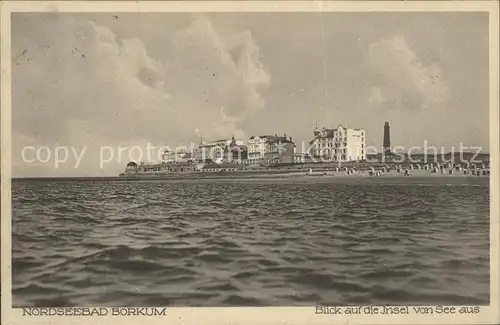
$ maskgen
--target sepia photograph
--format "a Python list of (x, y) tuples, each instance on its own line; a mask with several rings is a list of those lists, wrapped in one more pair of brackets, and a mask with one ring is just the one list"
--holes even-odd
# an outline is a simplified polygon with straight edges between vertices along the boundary
[[(413, 315), (415, 324), (422, 317), (448, 315), (473, 317), (498, 302), (498, 244), (492, 225), (498, 230), (498, 100), (491, 102), (498, 89), (498, 69), (492, 70), (492, 62), (498, 63), (498, 49), (492, 52), (492, 40), (498, 36), (498, 9), (485, 4), (483, 10), (321, 10), (251, 10), (240, 2), (240, 10), (204, 10), (200, 3), (183, 11), (124, 9), (109, 2), (106, 10), (57, 9), (57, 3), (49, 3), (44, 10), (13, 10), (2, 27), (2, 63), (2, 303), (8, 290), (9, 306), (28, 320), (27, 316), (168, 316), (170, 307), (306, 307), (312, 324), (319, 315)], [(4, 63), (9, 65), (8, 79), (4, 74)], [(498, 304), (493, 314), (498, 322)]]

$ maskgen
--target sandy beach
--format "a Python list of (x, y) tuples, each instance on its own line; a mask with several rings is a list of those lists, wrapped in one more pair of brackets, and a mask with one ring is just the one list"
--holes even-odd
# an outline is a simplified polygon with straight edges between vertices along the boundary
[(420, 169), (421, 170), (409, 170), (406, 173), (404, 169), (383, 172), (382, 170), (354, 170), (350, 169), (341, 171), (329, 170), (308, 170), (292, 169), (288, 170), (284, 169), (279, 170), (266, 170), (226, 171), (214, 171), (164, 174), (154, 173), (150, 174), (130, 175), (123, 177), (119, 177), (119, 180), (127, 181), (150, 180), (186, 180), (231, 179), (328, 179), (373, 178), (489, 178), (489, 169), (486, 173), (480, 172), (473, 173), (470, 171), (453, 171), (451, 174), (448, 169), (438, 172)]

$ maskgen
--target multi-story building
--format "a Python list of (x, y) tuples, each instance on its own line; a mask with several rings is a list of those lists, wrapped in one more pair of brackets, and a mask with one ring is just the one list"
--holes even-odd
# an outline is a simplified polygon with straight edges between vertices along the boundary
[(291, 138), (289, 139), (283, 138), (279, 138), (270, 141), (266, 143), (266, 150), (263, 161), (264, 164), (272, 165), (285, 164), (291, 164), (295, 162), (295, 145)]
[(163, 153), (162, 158), (162, 162), (168, 164), (185, 163), (191, 160), (193, 156), (191, 152), (185, 148), (180, 148), (175, 151), (168, 149), (166, 149)]
[(198, 160), (207, 159), (217, 163), (230, 162), (240, 162), (244, 159), (246, 159), (246, 148), (243, 140), (237, 140), (233, 137), (232, 139), (225, 139), (212, 141), (200, 144), (197, 152)]
[(361, 161), (366, 160), (365, 131), (360, 129), (350, 129), (340, 125), (336, 128), (331, 129), (323, 128), (320, 129), (316, 127), (314, 131), (314, 138), (310, 142), (310, 153), (315, 159), (319, 159), (325, 161), (335, 161), (339, 162), (352, 161)]
[(259, 163), (263, 160), (266, 150), (266, 142), (274, 136), (266, 135), (261, 136), (252, 136), (248, 139), (247, 143), (248, 153), (248, 164), (255, 164)]
[(227, 146), (225, 147), (224, 152), (224, 162), (241, 164), (246, 162), (248, 158), (248, 151), (247, 146), (245, 146), (241, 140), (235, 140), (233, 136), (231, 143)]
[(251, 136), (247, 142), (248, 156), (247, 162), (250, 164), (260, 164), (293, 163), (294, 161), (295, 145), (291, 137), (287, 138), (286, 133), (283, 137), (276, 134), (274, 136), (270, 135), (256, 136)]
[(175, 163), (176, 159), (176, 155), (175, 152), (169, 149), (166, 149), (163, 153), (162, 158), (163, 162), (168, 164)]

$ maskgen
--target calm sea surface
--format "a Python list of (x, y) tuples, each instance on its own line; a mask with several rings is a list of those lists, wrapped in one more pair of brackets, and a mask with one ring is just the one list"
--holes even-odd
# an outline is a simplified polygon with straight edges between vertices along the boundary
[(405, 178), (401, 179), (295, 180), (227, 180), (119, 182), (115, 181), (13, 181), (12, 265), (14, 306), (267, 306), (327, 304), (335, 305), (358, 304), (489, 304), (489, 185), (487, 179), (443, 178), (430, 179)]

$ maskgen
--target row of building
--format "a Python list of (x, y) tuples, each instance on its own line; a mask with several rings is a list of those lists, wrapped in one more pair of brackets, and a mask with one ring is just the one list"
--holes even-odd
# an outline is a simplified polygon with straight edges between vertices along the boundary
[(305, 163), (312, 161), (324, 160), (337, 162), (356, 161), (366, 160), (366, 150), (365, 145), (366, 141), (364, 129), (351, 129), (340, 125), (331, 129), (323, 127), (314, 129), (313, 138), (307, 145), (306, 152), (298, 152), (296, 142), (285, 134), (281, 136), (277, 134), (271, 135), (252, 136), (245, 141), (232, 138), (206, 142), (202, 142), (196, 147), (173, 150), (166, 150), (163, 155), (163, 162), (171, 164), (190, 162), (203, 162), (212, 161), (216, 163), (255, 164), (273, 165), (280, 164)]

